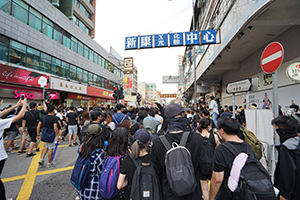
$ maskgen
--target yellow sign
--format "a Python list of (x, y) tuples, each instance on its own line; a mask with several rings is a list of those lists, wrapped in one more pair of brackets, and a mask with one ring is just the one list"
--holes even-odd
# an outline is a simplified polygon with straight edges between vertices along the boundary
[(177, 98), (177, 94), (160, 94), (160, 98)]

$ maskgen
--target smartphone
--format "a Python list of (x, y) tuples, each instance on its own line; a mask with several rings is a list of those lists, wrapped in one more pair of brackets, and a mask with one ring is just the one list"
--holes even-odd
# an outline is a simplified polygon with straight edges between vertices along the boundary
[(25, 95), (23, 94), (21, 94), (21, 100), (24, 100), (25, 99)]

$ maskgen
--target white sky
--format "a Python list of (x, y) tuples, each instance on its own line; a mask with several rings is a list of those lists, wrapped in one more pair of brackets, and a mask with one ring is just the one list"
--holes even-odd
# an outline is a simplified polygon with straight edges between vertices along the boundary
[(138, 70), (138, 82), (156, 83), (157, 89), (163, 93), (173, 93), (177, 91), (177, 84), (162, 84), (162, 76), (174, 75), (178, 75), (178, 56), (184, 53), (184, 47), (160, 48), (137, 50), (129, 50), (125, 51), (125, 37), (152, 34), (158, 34), (180, 32), (184, 32), (189, 31), (192, 17), (192, 0), (105, 0), (97, 0), (96, 5), (96, 35), (95, 40), (104, 48), (109, 52), (111, 46), (123, 57), (133, 57), (134, 63)]

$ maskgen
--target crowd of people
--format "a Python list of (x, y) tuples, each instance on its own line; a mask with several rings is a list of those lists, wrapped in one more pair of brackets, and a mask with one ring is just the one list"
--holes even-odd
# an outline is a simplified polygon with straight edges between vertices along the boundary
[[(41, 105), (31, 102), (28, 109), (26, 99), (18, 102), (16, 105), (8, 107), (1, 112), (0, 151), (0, 175), (3, 168), (5, 160), (10, 149), (18, 149), (13, 142), (18, 133), (22, 138), (18, 153), (24, 154), (26, 140), (30, 139), (30, 145), (26, 157), (31, 157), (36, 155), (34, 151), (39, 151), (38, 140), (44, 141), (44, 148), (38, 165), (43, 166), (45, 158), (48, 152), (47, 167), (52, 167), (56, 164), (52, 160), (53, 150), (56, 142), (60, 140), (68, 140), (70, 148), (79, 145), (78, 156), (90, 161), (88, 184), (83, 188), (77, 190), (77, 199), (87, 200), (100, 199), (135, 199), (140, 194), (142, 198), (171, 200), (188, 199), (233, 199), (240, 195), (239, 188), (244, 186), (250, 190), (243, 193), (253, 194), (255, 199), (276, 199), (275, 195), (280, 199), (300, 199), (300, 176), (299, 172), (300, 162), (299, 114), (299, 108), (296, 104), (291, 106), (292, 112), (276, 118), (271, 122), (280, 138), (281, 143), (278, 149), (279, 154), (274, 183), (270, 188), (271, 179), (268, 173), (260, 163), (249, 145), (245, 140), (241, 127), (245, 127), (246, 122), (243, 107), (236, 108), (236, 118), (232, 118), (232, 106), (220, 108), (212, 95), (209, 106), (205, 106), (204, 99), (201, 99), (197, 109), (185, 108), (178, 104), (172, 104), (164, 106), (158, 103), (153, 107), (141, 107), (127, 106), (119, 103), (114, 107), (62, 107), (44, 103)], [(115, 187), (117, 191), (113, 197), (106, 198), (100, 182), (101, 177), (106, 169), (105, 163), (111, 157), (117, 158), (119, 165)], [(252, 181), (262, 181), (261, 190), (251, 191), (246, 180), (240, 185), (240, 174), (249, 173), (246, 166), (250, 165), (251, 160), (259, 171)], [(143, 165), (153, 167), (154, 173), (151, 178), (145, 178), (146, 182), (152, 182), (154, 188), (158, 188), (155, 192), (150, 190), (136, 191), (147, 186), (136, 178), (145, 169), (151, 175), (151, 168), (144, 169)], [(5, 190), (2, 182), (0, 180), (0, 199), (5, 199)], [(54, 134), (49, 141), (45, 138), (50, 132)], [(182, 159), (188, 159), (184, 161), (190, 165), (180, 163)], [(4, 147), (3, 141), (7, 135), (7, 141)], [(184, 152), (188, 152), (186, 156), (182, 156)], [(174, 160), (172, 153), (176, 155)]]

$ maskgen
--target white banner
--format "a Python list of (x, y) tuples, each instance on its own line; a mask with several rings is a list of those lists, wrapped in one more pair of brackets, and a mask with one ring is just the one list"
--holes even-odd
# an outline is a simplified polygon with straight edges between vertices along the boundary
[(51, 77), (51, 83), (50, 85), (52, 89), (63, 91), (74, 93), (81, 94), (87, 94), (87, 86), (85, 85), (75, 83), (71, 81), (62, 80), (60, 79)]

